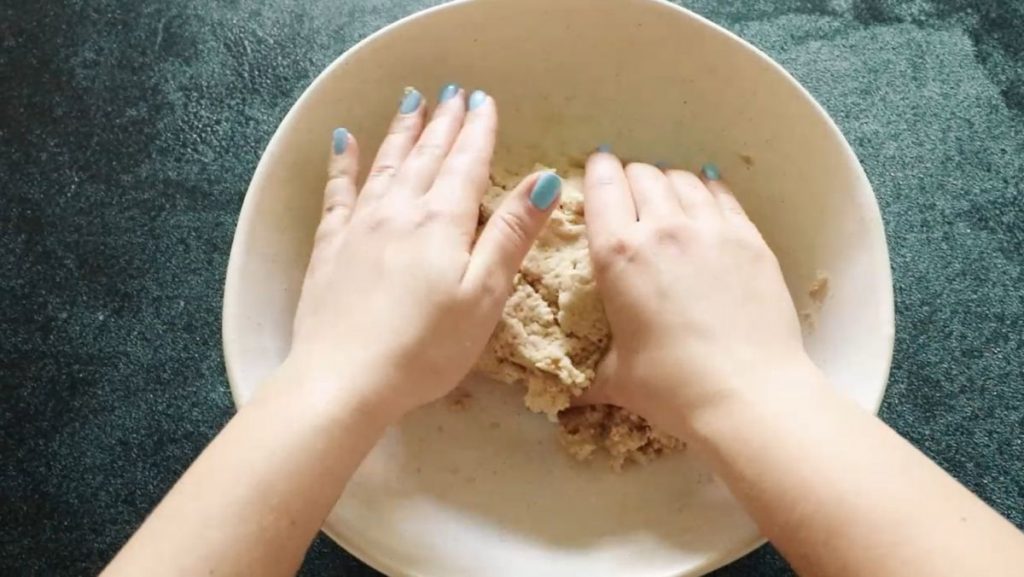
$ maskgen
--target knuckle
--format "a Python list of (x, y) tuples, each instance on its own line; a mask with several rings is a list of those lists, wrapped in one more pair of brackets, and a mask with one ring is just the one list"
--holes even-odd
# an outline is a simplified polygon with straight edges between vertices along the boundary
[(391, 178), (397, 173), (398, 169), (397, 163), (383, 162), (375, 165), (371, 170), (368, 176), (370, 178)]
[(732, 217), (738, 217), (745, 216), (743, 212), (738, 206), (724, 202), (723, 207), (723, 211), (728, 215)]
[(425, 228), (441, 222), (447, 221), (450, 215), (448, 210), (437, 204), (426, 204), (421, 210), (417, 212), (413, 220), (413, 224), (415, 228)]
[(653, 228), (649, 235), (649, 240), (654, 244), (658, 246), (679, 246), (683, 244), (684, 236), (682, 229), (678, 227), (666, 226), (663, 225)]
[(370, 232), (379, 231), (387, 227), (393, 222), (393, 218), (392, 214), (384, 210), (368, 210), (359, 214), (359, 223), (361, 227)]
[(336, 189), (329, 187), (327, 193), (324, 197), (324, 212), (325, 216), (331, 214), (341, 216), (347, 216), (352, 209), (352, 203), (353, 199)]
[(617, 181), (611, 175), (607, 174), (599, 174), (594, 178), (593, 182), (593, 186), (597, 188), (609, 188), (617, 186)]
[(336, 211), (340, 208), (350, 208), (354, 204), (355, 198), (354, 188), (349, 181), (341, 178), (331, 178), (325, 186), (323, 208), (325, 214), (329, 214)]
[(760, 234), (753, 230), (735, 230), (730, 236), (728, 241), (753, 260), (774, 260), (775, 256), (764, 241)]
[(720, 205), (725, 212), (734, 215), (739, 216), (745, 213), (736, 198), (726, 194), (719, 194), (717, 197), (719, 200)]
[(414, 148), (412, 154), (419, 157), (423, 157), (431, 159), (436, 159), (443, 158), (446, 152), (445, 146), (440, 142), (419, 142)]
[(499, 211), (491, 217), (497, 220), (496, 225), (500, 233), (505, 237), (508, 242), (515, 244), (525, 244), (529, 243), (532, 237), (531, 230), (532, 228), (530, 219), (519, 211)]
[(325, 202), (324, 211), (324, 216), (343, 217), (347, 217), (351, 212), (352, 208), (349, 203), (344, 200), (336, 198), (330, 198)]
[(507, 300), (511, 296), (514, 285), (504, 275), (492, 274), (485, 277), (480, 283), (477, 290), (477, 297), (486, 303), (498, 301), (503, 302)]
[(622, 236), (613, 236), (594, 244), (591, 252), (595, 267), (599, 270), (606, 270), (620, 263), (633, 261), (636, 253), (636, 247), (634, 243), (626, 237)]
[(340, 166), (336, 163), (333, 163), (328, 169), (328, 177), (329, 181), (335, 181), (341, 179), (346, 179), (351, 178), (350, 168), (346, 166)]
[(458, 293), (457, 290), (451, 290), (441, 301), (441, 310), (444, 311), (444, 315), (450, 318), (451, 317), (457, 315), (462, 315), (467, 309), (466, 302), (463, 295)]

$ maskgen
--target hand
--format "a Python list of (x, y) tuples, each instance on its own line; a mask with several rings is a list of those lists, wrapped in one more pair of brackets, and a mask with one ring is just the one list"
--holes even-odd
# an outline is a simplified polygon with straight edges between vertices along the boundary
[(685, 415), (749, 387), (757, 387), (767, 380), (800, 370), (809, 363), (804, 351), (798, 318), (775, 257), (713, 167), (705, 172), (716, 178), (703, 180), (688, 172), (673, 169), (665, 172), (647, 164), (631, 164), (624, 169), (615, 155), (600, 152), (589, 157), (585, 179), (585, 204), (591, 255), (613, 336), (612, 349), (600, 368), (591, 401), (598, 400), (625, 407), (669, 431), (678, 430), (680, 408)]
[(363, 187), (357, 196), (358, 144), (344, 128), (336, 131), (324, 206), (295, 319), (292, 347), (286, 366), (303, 378), (358, 394), (392, 418), (446, 394), (469, 372), (489, 339), (512, 288), (514, 275), (557, 201), (561, 181), (554, 174), (540, 173), (528, 177), (505, 200), (476, 240), (479, 206), (488, 183), (497, 127), (496, 102), (483, 92), (474, 92), (467, 103), (462, 89), (449, 85), (425, 129), (425, 105), (419, 93), (409, 89)]

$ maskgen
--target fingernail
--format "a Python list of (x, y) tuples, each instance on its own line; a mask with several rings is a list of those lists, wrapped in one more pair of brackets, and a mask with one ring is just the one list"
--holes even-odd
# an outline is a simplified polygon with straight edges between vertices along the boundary
[(720, 173), (718, 167), (713, 163), (707, 163), (702, 166), (701, 171), (705, 178), (710, 181), (716, 181), (720, 179)]
[(406, 87), (405, 92), (400, 105), (400, 113), (405, 114), (411, 113), (417, 110), (421, 104), (422, 98), (421, 94), (414, 88), (410, 87)]
[(669, 168), (669, 163), (664, 161), (659, 161), (654, 164), (654, 166), (660, 170), (665, 170)]
[(469, 110), (473, 110), (484, 104), (487, 98), (487, 94), (480, 90), (476, 90), (470, 95), (468, 103)]
[(453, 97), (458, 93), (460, 88), (458, 84), (450, 83), (443, 87), (440, 92), (438, 99), (439, 102), (445, 102)]
[(530, 201), (533, 206), (539, 210), (544, 211), (551, 207), (558, 197), (560, 192), (562, 182), (560, 177), (553, 172), (546, 172), (538, 178), (530, 194)]
[(612, 149), (610, 144), (605, 143), (599, 145), (596, 150), (601, 153), (607, 153), (611, 152), (611, 148)]
[(343, 154), (347, 148), (349, 137), (349, 131), (345, 128), (336, 128), (333, 133), (333, 151), (335, 155)]

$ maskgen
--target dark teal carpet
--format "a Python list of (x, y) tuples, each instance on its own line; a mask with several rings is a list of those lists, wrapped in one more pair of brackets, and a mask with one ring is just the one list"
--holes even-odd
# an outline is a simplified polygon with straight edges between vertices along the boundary
[[(94, 575), (231, 414), (219, 338), (222, 282), (236, 215), (259, 154), (292, 102), (322, 68), (359, 39), (401, 16), (435, 3), (427, 0), (222, 0), (90, 0), (45, 2), (4, 0), (0, 13), (0, 575)], [(791, 70), (833, 115), (857, 151), (878, 194), (887, 226), (896, 283), (898, 325), (895, 361), (883, 418), (1014, 522), (1024, 527), (1024, 2), (1017, 0), (789, 0), (745, 2), (702, 0), (684, 3), (747, 38)], [(303, 575), (369, 575), (373, 573), (322, 538), (310, 554)], [(786, 575), (788, 570), (773, 549), (764, 548), (719, 575)]]

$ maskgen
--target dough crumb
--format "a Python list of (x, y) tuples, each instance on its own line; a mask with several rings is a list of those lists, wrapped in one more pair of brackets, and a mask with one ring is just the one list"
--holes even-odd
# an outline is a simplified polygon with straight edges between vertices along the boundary
[(666, 453), (683, 448), (685, 444), (678, 439), (654, 429), (642, 418), (623, 409), (607, 405), (572, 407), (559, 414), (560, 429), (560, 440), (564, 448), (578, 460), (588, 460), (600, 449), (604, 449), (609, 456), (612, 468), (619, 472), (628, 463), (646, 464)]
[(457, 388), (446, 397), (447, 406), (454, 411), (464, 411), (469, 408), (469, 406), (473, 398), (471, 392), (458, 388)]
[(831, 278), (824, 272), (818, 270), (816, 279), (812, 284), (808, 292), (809, 297), (811, 298), (812, 302), (819, 306), (823, 305), (824, 302), (828, 295), (830, 286), (829, 283)]
[(810, 286), (808, 291), (808, 295), (810, 299), (809, 305), (799, 312), (799, 318), (802, 326), (806, 332), (813, 332), (817, 327), (818, 320), (825, 301), (829, 295), (830, 287), (830, 278), (828, 274), (822, 271), (818, 271), (815, 279)]
[[(593, 276), (585, 231), (582, 189), (583, 169), (573, 164), (564, 176), (560, 204), (524, 261), (500, 321), (477, 365), (477, 371), (508, 384), (521, 383), (526, 386), (525, 403), (528, 408), (560, 424), (562, 445), (577, 459), (586, 460), (603, 450), (610, 458), (611, 466), (618, 470), (628, 463), (646, 463), (664, 453), (684, 446), (678, 440), (654, 430), (640, 417), (615, 407), (592, 407), (570, 408), (571, 400), (580, 395), (593, 382), (597, 365), (609, 348), (610, 332)], [(480, 227), (492, 215), (505, 195), (521, 180), (520, 176), (496, 171), (491, 178), (492, 185), (482, 201)], [(550, 170), (538, 164), (534, 170)]]

